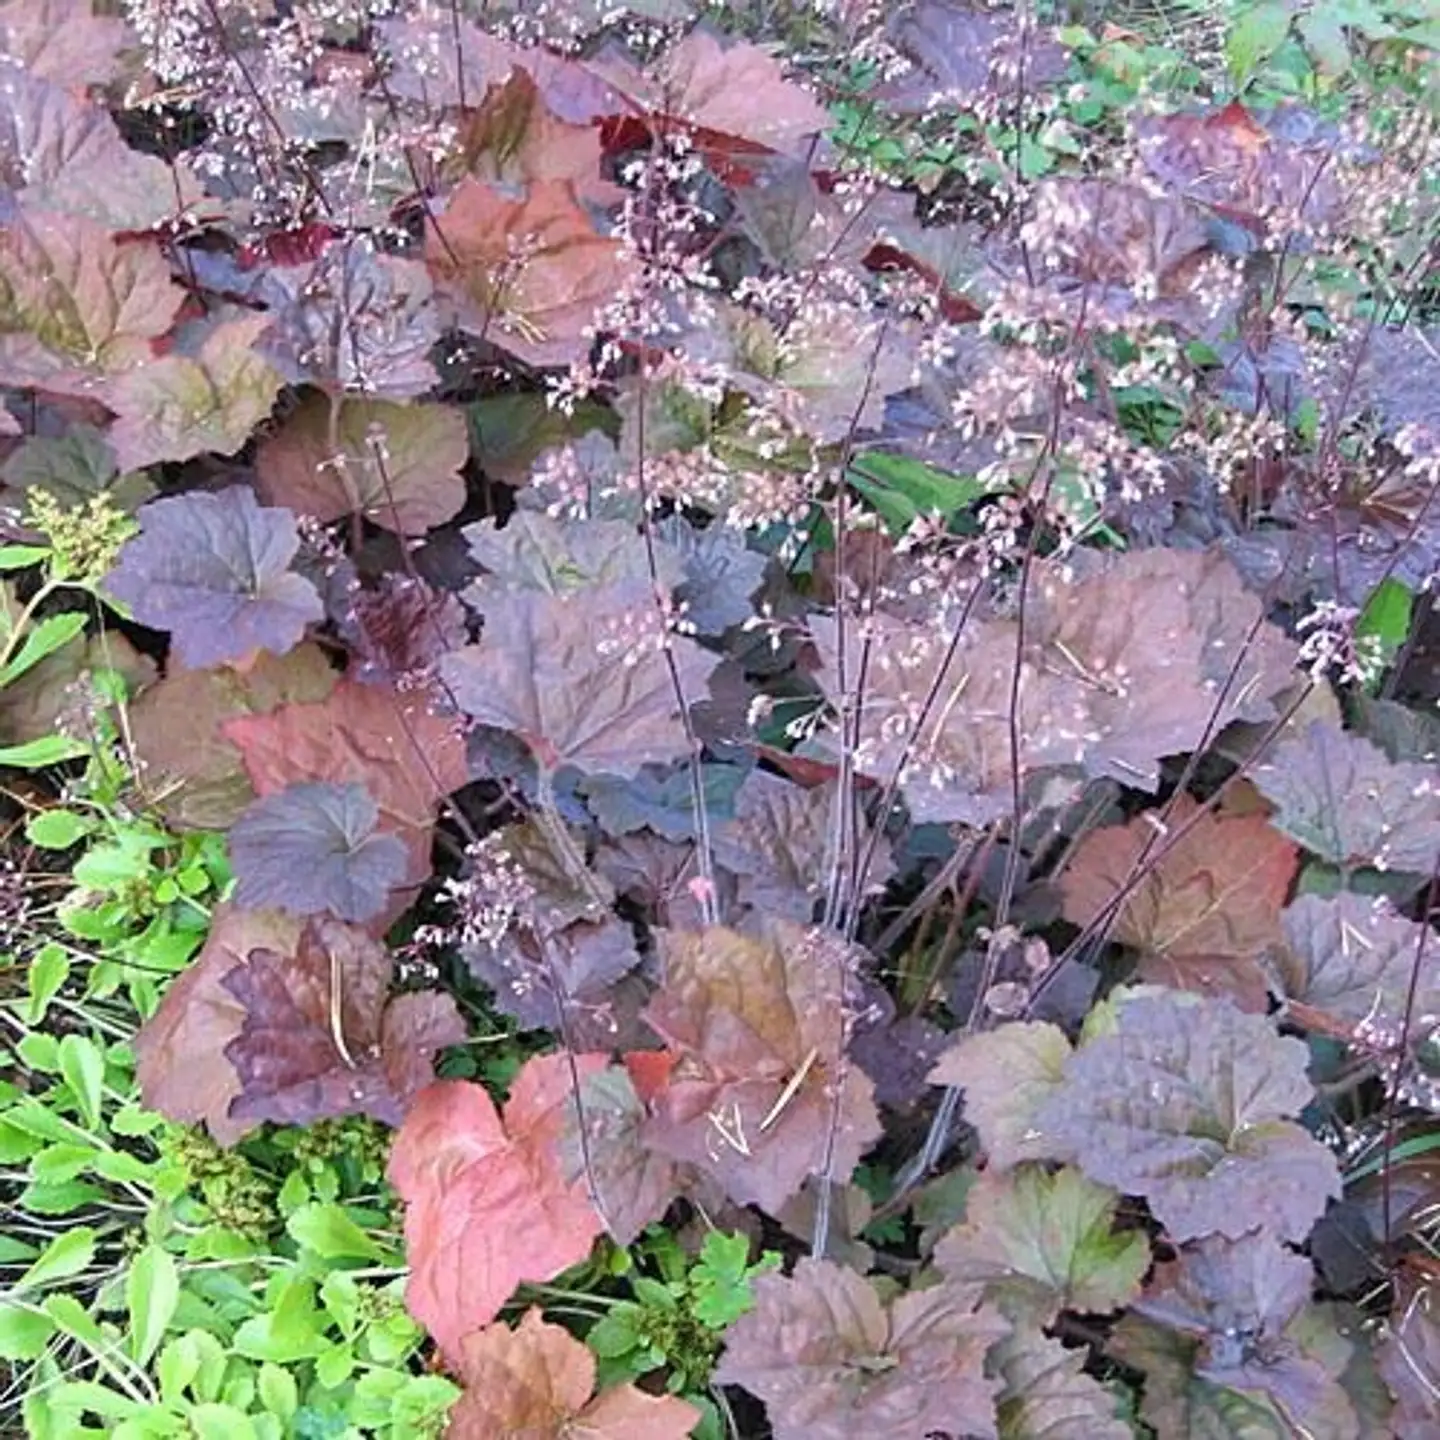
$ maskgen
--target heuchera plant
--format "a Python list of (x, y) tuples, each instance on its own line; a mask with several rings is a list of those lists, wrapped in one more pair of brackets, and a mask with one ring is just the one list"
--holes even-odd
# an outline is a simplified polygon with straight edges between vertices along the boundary
[[(394, 1129), (387, 1179), (403, 1203), (408, 1309), (463, 1392), (448, 1423), (461, 1436), (746, 1436), (1036, 1439), (1440, 1435), (1440, 1280), (1437, 1275), (1440, 822), (1433, 587), (1440, 570), (1437, 29), (1427, 7), (1248, 5), (1220, 16), (1221, 53), (1023, 5), (456, 4), (351, 0), (270, 8), (226, 0), (8, 0), (0, 9), (0, 460), (7, 495), (0, 741), (34, 766), (79, 752), (27, 744), (87, 722), (55, 697), (93, 667), (87, 623), (138, 660), (122, 727), (144, 799), (177, 831), (224, 834), (235, 882), (133, 1045), (145, 1105), (228, 1146), (257, 1127), (364, 1115)], [(779, 1246), (785, 1259), (723, 1317), (713, 1413), (641, 1377), (606, 1386), (560, 1277), (603, 1247), (693, 1220)], [(505, 1088), (480, 1082), (470, 1049), (477, 1014), (507, 1015), (534, 1045)], [(91, 619), (45, 619), (70, 574)]]

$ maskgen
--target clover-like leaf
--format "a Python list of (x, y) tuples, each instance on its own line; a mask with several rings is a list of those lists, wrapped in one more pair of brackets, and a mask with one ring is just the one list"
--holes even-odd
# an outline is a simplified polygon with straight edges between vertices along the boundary
[[(1229, 993), (1245, 1008), (1263, 1012), (1269, 995), (1261, 960), (1280, 939), (1280, 915), (1298, 864), (1297, 850), (1261, 816), (1197, 815), (1200, 805), (1185, 795), (1171, 808), (1167, 823), (1185, 832), (1165, 849), (1147, 811), (1125, 824), (1093, 830), (1084, 836), (1059, 880), (1066, 919), (1085, 927), (1106, 912), (1114, 895), (1138, 872), (1143, 877), (1117, 911), (1114, 938), (1141, 951), (1140, 974), (1145, 979), (1203, 993)], [(1140, 857), (1151, 851), (1160, 856), (1139, 866)]]
[(596, 314), (626, 289), (633, 276), (633, 263), (618, 240), (599, 234), (570, 183), (550, 180), (536, 182), (518, 199), (496, 187), (470, 177), (456, 187), (443, 214), (427, 221), (426, 261), (441, 293), (454, 304), (459, 327), (485, 337), (533, 366), (566, 365), (583, 357), (589, 351)]
[(515, 732), (525, 740), (544, 769), (569, 764), (586, 771), (628, 776), (647, 763), (676, 759), (689, 751), (680, 707), (705, 697), (704, 683), (717, 662), (692, 641), (663, 631), (651, 588), (645, 582), (625, 582), (558, 597), (529, 591), (488, 596), (484, 606), (485, 624), (480, 643), (457, 651), (442, 662), (441, 672), (462, 709), (480, 723)]
[[(1424, 952), (1425, 937), (1422, 925), (1403, 916), (1385, 899), (1343, 891), (1333, 896), (1300, 895), (1281, 915), (1286, 945), (1278, 963), (1296, 1016), (1303, 1023), (1328, 1022), (1347, 1031), (1376, 1014), (1399, 1015), (1409, 1007), (1418, 1017), (1440, 1011), (1440, 973), (1433, 964), (1421, 964), (1418, 976), (1414, 968)], [(1408, 999), (1412, 980), (1417, 982), (1413, 1000)]]
[(987, 1360), (987, 1370), (1004, 1381), (997, 1404), (1000, 1440), (1132, 1440), (1133, 1430), (1117, 1413), (1118, 1397), (1084, 1371), (1085, 1352), (1069, 1349), (1028, 1324), (996, 1342)]
[(1031, 1021), (1005, 1024), (992, 1031), (966, 1034), (941, 1056), (930, 1073), (930, 1083), (963, 1088), (965, 1118), (979, 1133), (982, 1145), (993, 1167), (1005, 1170), (1027, 1159), (1067, 1159), (1066, 1150), (1036, 1128), (1035, 1117), (1044, 1102), (1064, 1088), (1066, 1062), (1072, 1053), (1070, 1043), (1059, 1026), (1046, 1022)]
[(1134, 1300), (1151, 1260), (1149, 1245), (1141, 1232), (1118, 1233), (1112, 1228), (1119, 1195), (1068, 1167), (1051, 1174), (1038, 1165), (1024, 1165), (1010, 1172), (985, 1171), (968, 1193), (965, 1223), (942, 1237), (934, 1252), (935, 1263), (952, 1281), (985, 1283), (989, 1297), (1010, 1315), (1046, 1325), (1063, 1309), (1109, 1313)]
[(283, 382), (278, 372), (255, 350), (256, 342), (269, 326), (268, 317), (244, 313), (195, 326), (170, 352), (124, 370), (107, 386), (106, 401), (118, 416), (108, 435), (122, 469), (135, 469), (157, 461), (185, 460), (209, 451), (231, 456), (246, 444), (256, 426), (268, 416)]
[(156, 244), (117, 242), (103, 224), (76, 217), (29, 209), (0, 228), (0, 370), (11, 385), (33, 385), (80, 394), (93, 393), (97, 380), (152, 361), (151, 342), (167, 332), (186, 295), (171, 279), (169, 263)]
[(1114, 1029), (1088, 1041), (1066, 1062), (1065, 1083), (1038, 1108), (1036, 1128), (1069, 1152), (1090, 1179), (1146, 1198), (1156, 1216), (1177, 1242), (1217, 1233), (1234, 1239), (1259, 1224), (1286, 1239), (1301, 1240), (1340, 1188), (1336, 1163), (1327, 1149), (1290, 1120), (1314, 1094), (1306, 1075), (1308, 1052), (1301, 1041), (1279, 1036), (1264, 1017), (1245, 1014), (1227, 1000), (1200, 1000), (1163, 993), (1137, 994), (1118, 1007)]
[(309, 624), (324, 619), (324, 607), (312, 583), (289, 569), (300, 543), (293, 517), (287, 510), (261, 507), (248, 487), (233, 486), (214, 494), (195, 492), (154, 501), (139, 510), (140, 533), (126, 543), (105, 588), (143, 623), (171, 633), (174, 647), (185, 666), (196, 668), (243, 660), (259, 649), (282, 655), (299, 644)]
[(468, 430), (463, 412), (452, 406), (316, 396), (302, 404), (257, 450), (256, 461), (257, 486), (264, 499), (327, 522), (349, 515), (360, 515), (399, 536), (420, 535), (452, 518), (465, 503), (465, 484), (461, 471), (468, 456)]
[(223, 985), (226, 977), (256, 949), (291, 954), (299, 943), (303, 922), (279, 912), (244, 910), (226, 902), (215, 908), (204, 947), (187, 968), (168, 985), (158, 1009), (141, 1028), (135, 1039), (138, 1083), (145, 1106), (180, 1124), (203, 1122), (219, 1144), (232, 1144), (256, 1122), (232, 1116), (229, 1107), (240, 1089), (240, 1079), (225, 1052), (228, 1044), (241, 1032), (246, 1007)]
[(318, 703), (287, 703), (260, 714), (239, 715), (222, 723), (222, 735), (239, 749), (255, 793), (268, 796), (298, 782), (359, 783), (377, 802), (380, 830), (400, 836), (409, 851), (406, 884), (421, 884), (431, 872), (430, 849), (436, 810), (445, 796), (464, 785), (468, 778), (463, 739), (452, 722), (431, 712), (424, 691), (405, 695), (386, 685), (362, 684), (346, 678)]
[(245, 1008), (238, 1032), (224, 1047), (240, 1083), (228, 1112), (233, 1120), (307, 1124), (323, 1118), (365, 1113), (389, 1125), (399, 1125), (414, 1096), (434, 1079), (433, 1056), (442, 1048), (464, 1041), (465, 1025), (451, 997), (434, 992), (416, 992), (387, 999), (394, 966), (393, 954), (366, 933), (332, 919), (309, 921), (294, 947), (281, 951), (259, 946), (224, 974), (219, 983)]
[(755, 1306), (726, 1331), (726, 1349), (714, 1378), (720, 1383), (740, 1385), (763, 1400), (776, 1440), (851, 1440), (860, 1435), (888, 1436), (898, 1440), (921, 1440), (937, 1431), (996, 1439), (995, 1402), (1001, 1382), (984, 1374), (985, 1353), (1010, 1327), (997, 1313), (975, 1306), (973, 1291), (946, 1285), (902, 1295), (887, 1308), (863, 1275), (829, 1261), (805, 1257), (789, 1278), (769, 1273), (754, 1281)]
[(573, 1105), (572, 1083), (604, 1065), (604, 1056), (552, 1054), (529, 1059), (514, 1082), (502, 1118), (482, 1086), (466, 1082), (440, 1082), (422, 1091), (396, 1137), (387, 1174), (406, 1205), (405, 1232), (410, 1275), (406, 1294), (407, 1306), (454, 1363), (463, 1358), (463, 1338), (493, 1320), (519, 1283), (547, 1281), (586, 1257), (603, 1226), (581, 1183), (566, 1181), (557, 1151), (566, 1108)]
[(378, 806), (362, 784), (298, 783), (252, 802), (230, 830), (230, 853), (237, 881), (236, 901), (252, 908), (273, 908), (300, 915), (331, 914), (346, 921), (369, 921), (386, 909), (389, 890), (403, 882), (409, 863), (405, 845), (395, 834), (377, 833)]
[(1432, 764), (1392, 762), (1377, 746), (1336, 726), (1317, 721), (1301, 736), (1284, 742), (1252, 773), (1253, 782), (1278, 810), (1271, 823), (1319, 858), (1342, 868), (1365, 866), (1429, 874), (1440, 851), (1440, 784)]
[(846, 1000), (856, 957), (838, 937), (777, 918), (758, 939), (721, 926), (666, 935), (663, 950), (664, 980), (644, 1016), (676, 1056), (676, 1065), (645, 1129), (645, 1143), (714, 1176), (736, 1203), (755, 1203), (775, 1215), (812, 1174), (845, 1179), (881, 1132), (870, 1080), (844, 1057)]
[(539, 1309), (531, 1307), (514, 1330), (502, 1323), (491, 1324), (465, 1337), (460, 1350), (460, 1372), (467, 1388), (449, 1415), (446, 1434), (452, 1440), (497, 1440), (501, 1437), (523, 1437), (527, 1440), (565, 1440), (566, 1436), (592, 1440), (684, 1440), (701, 1417), (696, 1407), (674, 1396), (652, 1395), (627, 1382), (594, 1395), (597, 1367), (595, 1353), (560, 1325), (544, 1321)]

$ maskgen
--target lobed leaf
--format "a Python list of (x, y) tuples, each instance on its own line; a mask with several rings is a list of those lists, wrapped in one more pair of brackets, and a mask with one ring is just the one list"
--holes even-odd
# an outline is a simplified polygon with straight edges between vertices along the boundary
[(291, 951), (252, 948), (241, 963), (229, 969), (219, 983), (245, 1007), (238, 1034), (224, 1048), (240, 1082), (229, 1109), (232, 1120), (269, 1120), (284, 1124), (308, 1124), (323, 1118), (365, 1113), (389, 1125), (400, 1125), (415, 1096), (434, 1079), (433, 1054), (466, 1038), (466, 1026), (451, 997), (433, 992), (415, 992), (387, 999), (394, 966), (392, 953), (365, 933), (332, 919), (310, 920)]
[(197, 668), (243, 660), (259, 649), (282, 655), (299, 644), (308, 625), (324, 618), (323, 606), (312, 584), (289, 569), (300, 543), (293, 516), (283, 509), (261, 507), (248, 487), (232, 486), (216, 493), (194, 492), (150, 502), (139, 511), (140, 533), (127, 542), (105, 583), (109, 593), (128, 607), (139, 622), (171, 632), (173, 645), (186, 667)]
[(1135, 995), (1118, 1008), (1114, 1029), (1084, 1043), (1066, 1063), (1064, 1083), (1038, 1108), (1035, 1127), (1069, 1152), (1088, 1178), (1146, 1198), (1156, 1216), (1176, 1242), (1218, 1233), (1234, 1239), (1259, 1224), (1285, 1239), (1301, 1240), (1340, 1188), (1336, 1163), (1327, 1149), (1288, 1119), (1308, 1104), (1314, 1092), (1306, 1076), (1308, 1053), (1301, 1041), (1279, 1037), (1266, 1019), (1243, 1013), (1226, 1000), (1185, 1000), (1164, 993)]
[(390, 890), (403, 882), (409, 862), (405, 845), (395, 834), (377, 834), (378, 807), (362, 784), (344, 784), (298, 783), (254, 801), (237, 819), (230, 830), (230, 857), (236, 874), (236, 902), (251, 908), (271, 908), (302, 916), (329, 913), (345, 921), (370, 921), (386, 909)]
[(412, 1314), (430, 1331), (447, 1357), (457, 1364), (464, 1358), (464, 1337), (492, 1322), (519, 1283), (547, 1281), (587, 1257), (602, 1224), (582, 1185), (564, 1178), (557, 1147), (566, 1108), (573, 1105), (572, 1072), (582, 1078), (604, 1065), (604, 1057), (555, 1054), (531, 1058), (516, 1078), (502, 1117), (482, 1087), (468, 1082), (439, 1082), (422, 1091), (396, 1137), (387, 1174), (406, 1205), (405, 1232), (410, 1275), (405, 1298)]
[(826, 1260), (803, 1258), (789, 1278), (769, 1273), (754, 1281), (755, 1306), (726, 1331), (726, 1349), (714, 1376), (718, 1383), (741, 1385), (764, 1401), (775, 1440), (850, 1440), (857, 1435), (887, 1435), (899, 1440), (923, 1440), (936, 1431), (996, 1439), (995, 1404), (1001, 1382), (984, 1374), (985, 1355), (993, 1342), (1008, 1333), (1009, 1325), (993, 1312), (975, 1306), (973, 1292), (949, 1284), (901, 1295), (887, 1307), (864, 1276)]
[(812, 1174), (846, 1178), (881, 1130), (869, 1078), (845, 1059), (845, 1014), (855, 956), (838, 937), (775, 918), (754, 938), (722, 926), (665, 935), (662, 952), (663, 980), (643, 1016), (676, 1056), (675, 1067), (644, 1131), (644, 1143), (713, 1176), (733, 1200), (776, 1214)]

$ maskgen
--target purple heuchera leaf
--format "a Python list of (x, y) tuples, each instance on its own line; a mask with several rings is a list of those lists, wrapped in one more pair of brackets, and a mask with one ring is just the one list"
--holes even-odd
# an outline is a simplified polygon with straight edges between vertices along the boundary
[(1143, 1197), (1176, 1242), (1216, 1233), (1234, 1238), (1261, 1224), (1283, 1239), (1302, 1240), (1341, 1185), (1331, 1152), (1290, 1120), (1312, 1099), (1306, 1045), (1278, 1035), (1267, 1018), (1243, 1013), (1227, 1000), (1198, 1000), (1166, 993), (1137, 995), (1120, 1004), (1114, 1030), (1083, 1044), (1065, 1064), (1065, 1081), (1038, 1108), (1033, 1122), (1053, 1153), (1071, 1155), (1091, 1179)]
[(324, 607), (313, 584), (288, 569), (300, 543), (294, 519), (288, 509), (261, 507), (248, 487), (234, 486), (214, 494), (192, 493), (151, 502), (139, 510), (140, 532), (125, 545), (105, 584), (110, 595), (127, 606), (138, 622), (171, 633), (173, 646), (186, 668), (204, 668), (239, 661), (261, 649), (282, 655), (299, 644), (308, 625), (324, 618)]
[(385, 948), (362, 931), (333, 920), (310, 921), (294, 955), (258, 947), (220, 982), (246, 1009), (239, 1033), (224, 1049), (242, 1086), (230, 1107), (230, 1118), (305, 1125), (321, 1118), (364, 1113), (392, 1126), (400, 1123), (414, 1096), (434, 1079), (434, 1052), (465, 1039), (465, 1025), (451, 997), (433, 992), (410, 993), (387, 1000), (394, 960)]
[(408, 859), (405, 843), (395, 834), (376, 832), (379, 807), (361, 783), (316, 783), (298, 783), (251, 803), (230, 832), (230, 854), (238, 880), (236, 898), (243, 906), (275, 908), (303, 916), (328, 912), (342, 919), (357, 922), (372, 919), (386, 908), (390, 890), (405, 881)]

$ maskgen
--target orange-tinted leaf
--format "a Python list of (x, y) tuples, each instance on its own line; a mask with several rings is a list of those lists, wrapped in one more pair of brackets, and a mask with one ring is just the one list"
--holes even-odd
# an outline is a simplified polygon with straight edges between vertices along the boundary
[(379, 808), (379, 829), (404, 838), (410, 858), (407, 882), (419, 885), (430, 873), (430, 839), (437, 807), (444, 796), (463, 785), (468, 777), (462, 737), (451, 723), (429, 711), (424, 691), (404, 695), (386, 686), (361, 684), (346, 678), (321, 703), (283, 705), (266, 714), (235, 717), (222, 725), (223, 736), (238, 747), (255, 793), (264, 796), (305, 781), (356, 782), (366, 787)]
[(130, 731), (135, 750), (143, 766), (142, 779), (147, 797), (153, 798), (171, 823), (189, 828), (225, 829), (254, 797), (239, 749), (222, 734), (223, 721), (240, 715), (267, 712), (286, 702), (309, 703), (323, 701), (338, 679), (319, 646), (308, 642), (280, 657), (263, 652), (244, 674), (232, 669), (174, 670), (130, 704)]
[(692, 127), (702, 148), (722, 152), (752, 149), (802, 155), (809, 140), (832, 124), (828, 113), (803, 87), (786, 79), (777, 61), (758, 45), (742, 42), (726, 47), (712, 35), (696, 30), (668, 51), (657, 75), (650, 77), (627, 63), (591, 66), (652, 118)]
[[(1203, 993), (1230, 993), (1248, 1009), (1264, 1012), (1268, 992), (1260, 958), (1281, 941), (1280, 915), (1298, 864), (1298, 850), (1262, 816), (1196, 816), (1199, 803), (1184, 795), (1172, 811), (1169, 825), (1191, 829), (1157, 861), (1144, 862), (1145, 877), (1119, 910), (1113, 936), (1141, 952), (1141, 973), (1148, 979)], [(1147, 846), (1157, 854), (1165, 837), (1158, 835), (1151, 811), (1125, 824), (1092, 831), (1082, 840), (1060, 880), (1065, 918), (1082, 927), (1097, 919), (1129, 877)]]
[[(561, 1169), (557, 1146), (566, 1107), (572, 1105), (572, 1061), (562, 1053), (531, 1058), (518, 1074), (502, 1118), (484, 1088), (468, 1082), (439, 1082), (421, 1092), (395, 1139), (388, 1176), (406, 1204), (405, 1233), (410, 1272), (406, 1304), (454, 1362), (462, 1358), (462, 1338), (492, 1321), (521, 1282), (545, 1282), (586, 1257), (602, 1225), (582, 1182), (568, 1184)], [(574, 1057), (573, 1064), (581, 1079), (606, 1063), (601, 1055)]]
[(245, 1019), (245, 1007), (223, 983), (256, 947), (284, 954), (295, 951), (303, 927), (299, 920), (274, 911), (248, 911), (224, 903), (215, 909), (207, 942), (195, 961), (170, 984), (157, 1011), (142, 1027), (135, 1040), (137, 1075), (145, 1105), (179, 1123), (204, 1122), (218, 1143), (231, 1145), (255, 1123), (231, 1118), (230, 1105), (240, 1089), (240, 1079), (225, 1052), (228, 1044), (239, 1034)]
[(843, 1181), (881, 1132), (870, 1079), (844, 1057), (846, 1003), (853, 984), (853, 957), (838, 939), (788, 921), (773, 920), (759, 940), (722, 926), (667, 934), (663, 949), (664, 981), (644, 1016), (678, 1056), (668, 1084), (657, 1096), (645, 1143), (714, 1176), (735, 1202), (757, 1204), (774, 1215), (810, 1176), (828, 1172)]
[(650, 1395), (629, 1384), (616, 1386), (591, 1399), (596, 1375), (595, 1355), (561, 1326), (546, 1322), (537, 1308), (529, 1309), (514, 1330), (498, 1322), (467, 1336), (461, 1346), (460, 1367), (467, 1390), (450, 1415), (447, 1440), (650, 1440), (684, 1440), (700, 1417), (698, 1409), (676, 1397)]
[(551, 110), (529, 70), (516, 67), (503, 85), (492, 87), (478, 110), (467, 112), (461, 122), (455, 159), (462, 172), (497, 185), (525, 185), (539, 181), (569, 182), (580, 199), (605, 206), (620, 202), (625, 192), (600, 176), (601, 138), (596, 127), (566, 123)]
[(537, 180), (520, 199), (474, 178), (459, 184), (442, 216), (428, 220), (424, 254), (441, 291), (455, 304), (460, 328), (482, 336), (532, 365), (566, 365), (587, 354), (592, 340), (587, 332), (601, 307), (612, 301), (631, 281), (633, 268), (619, 241), (599, 235), (569, 182)]

